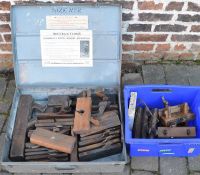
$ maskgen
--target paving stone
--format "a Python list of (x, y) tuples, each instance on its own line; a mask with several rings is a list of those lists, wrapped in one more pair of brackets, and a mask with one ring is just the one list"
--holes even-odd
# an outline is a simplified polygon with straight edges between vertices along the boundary
[(124, 76), (122, 78), (122, 84), (125, 85), (130, 85), (128, 84), (132, 85), (143, 84), (143, 82), (142, 77), (140, 73), (126, 73), (128, 74), (124, 74)]
[(2, 131), (6, 118), (6, 116), (5, 115), (1, 115), (0, 113), (0, 133)]
[(200, 156), (196, 156), (198, 157), (188, 157), (189, 169), (191, 171), (200, 171)]
[[(129, 172), (125, 172), (117, 173), (100, 173), (100, 175), (123, 175), (121, 174), (126, 175), (130, 175), (130, 170)], [(93, 175), (93, 173), (91, 174)], [(99, 175), (98, 173), (97, 175)]]
[(0, 113), (4, 114), (8, 114), (10, 107), (10, 105), (9, 100), (8, 102), (5, 98), (4, 100), (1, 100), (0, 103)]
[(0, 172), (0, 175), (12, 175), (12, 173), (6, 172), (2, 172), (4, 171)]
[(15, 173), (12, 175), (42, 175), (39, 173)]
[[(60, 173), (44, 173), (41, 175), (71, 175), (73, 174)], [(29, 174), (28, 173), (28, 175), (29, 175)], [(78, 175), (78, 174), (77, 173), (77, 175)]]
[(0, 98), (3, 98), (3, 96), (5, 92), (7, 84), (6, 79), (7, 78), (4, 78), (0, 77)]
[[(0, 137), (0, 157), (2, 157), (3, 151), (2, 149), (4, 144), (5, 139), (4, 141), (5, 135), (6, 134), (1, 134)], [(1, 171), (3, 170), (3, 168), (0, 164), (0, 173), (1, 175)]]
[(167, 84), (182, 85), (189, 85), (189, 81), (188, 74), (187, 66), (183, 65), (165, 65), (164, 68), (166, 76), (166, 80)]
[(190, 175), (200, 175), (200, 173), (198, 172), (194, 172), (190, 173)]
[(190, 66), (186, 67), (188, 68), (188, 76), (190, 85), (195, 86), (199, 86), (200, 84), (200, 66)]
[(7, 117), (6, 120), (5, 120), (3, 128), (1, 132), (4, 133), (5, 133), (7, 129), (8, 119)]
[[(10, 80), (8, 84), (8, 86), (5, 93), (4, 100), (5, 104), (8, 109), (9, 110), (11, 106), (15, 90), (15, 81), (14, 80)], [(10, 111), (6, 112), (8, 111), (4, 111), (4, 112), (8, 113)]]
[(143, 65), (142, 67), (142, 71), (144, 82), (144, 84), (166, 84), (165, 78), (165, 74), (164, 69), (162, 65)]
[(101, 175), (101, 173), (74, 173), (76, 174), (71, 174), (74, 175)]
[(73, 173), (75, 174), (71, 174), (74, 175), (101, 175), (101, 173)]
[(133, 175), (154, 175), (154, 173), (153, 172), (145, 171), (134, 171), (130, 174)]
[(131, 174), (131, 170), (130, 165), (127, 165), (124, 170), (123, 172), (117, 173), (101, 173), (101, 175), (123, 175), (121, 174), (126, 175), (130, 175)]
[(132, 157), (131, 164), (131, 168), (134, 170), (139, 170), (154, 171), (158, 171), (158, 157), (134, 157), (133, 159)]
[(12, 102), (13, 96), (14, 96), (15, 88), (15, 80), (10, 80), (8, 84), (8, 86), (5, 93), (5, 97), (4, 97), (7, 101)]
[(186, 158), (169, 157), (161, 157), (160, 160), (160, 174), (163, 175), (187, 175), (187, 163)]

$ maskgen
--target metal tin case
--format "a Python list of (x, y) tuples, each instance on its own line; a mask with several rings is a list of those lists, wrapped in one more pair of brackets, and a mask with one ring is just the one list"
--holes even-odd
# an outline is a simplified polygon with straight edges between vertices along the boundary
[[(122, 128), (122, 132), (123, 150), (120, 154), (104, 158), (89, 162), (13, 162), (9, 160), (9, 152), (16, 115), (16, 112), (20, 94), (31, 94), (35, 100), (41, 101), (46, 100), (48, 95), (57, 94), (78, 94), (82, 89), (91, 88), (103, 87), (112, 93), (118, 94), (121, 121), (123, 121), (121, 110), (120, 91), (121, 52), (121, 7), (117, 5), (105, 4), (49, 4), (47, 5), (16, 5), (12, 7), (12, 36), (13, 40), (14, 66), (16, 85), (16, 89), (11, 110), (4, 142), (2, 149), (1, 164), (5, 170), (10, 172), (25, 173), (67, 173), (110, 172), (122, 172), (127, 164), (128, 160), (123, 134), (123, 125)], [(40, 40), (40, 30), (46, 29), (46, 15), (56, 15), (60, 16), (71, 15), (87, 15), (89, 20), (89, 25), (88, 29), (93, 31), (93, 67), (42, 67), (41, 59)]]

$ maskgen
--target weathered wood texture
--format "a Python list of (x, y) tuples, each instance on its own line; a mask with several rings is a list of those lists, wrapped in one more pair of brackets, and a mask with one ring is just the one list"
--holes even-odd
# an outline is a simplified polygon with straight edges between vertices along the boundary
[(117, 111), (108, 111), (110, 112), (105, 112), (103, 116), (99, 117), (98, 118), (100, 125), (98, 126), (93, 126), (89, 131), (85, 133), (80, 135), (81, 137), (85, 137), (93, 134), (100, 133), (109, 128), (111, 128), (115, 127), (120, 126), (121, 123), (120, 122), (119, 117), (117, 113)]
[(28, 95), (21, 95), (20, 97), (18, 106), (17, 111), (16, 118), (15, 122), (13, 135), (10, 152), (10, 157), (11, 159), (16, 161), (19, 160), (23, 160), (24, 158), (24, 145), (26, 138), (26, 131), (28, 123), (28, 119), (29, 120), (31, 116), (32, 106), (33, 101), (32, 96)]
[(37, 128), (33, 133), (30, 138), (31, 143), (35, 144), (59, 151), (67, 153), (71, 153), (74, 147), (76, 140), (76, 138), (72, 136), (68, 136), (63, 134), (53, 132), (45, 129), (39, 128)]
[[(75, 142), (74, 148), (70, 156), (70, 161), (73, 162), (78, 162), (78, 153), (77, 148), (78, 150), (78, 145), (77, 141), (76, 142), (76, 144)], [(75, 140), (77, 140), (78, 140), (78, 136), (76, 135), (73, 136), (77, 139)]]
[(108, 147), (102, 147), (97, 149), (91, 150), (84, 152), (80, 153), (79, 156), (79, 160), (82, 161), (89, 161), (99, 158), (99, 155), (101, 155), (101, 157), (105, 157), (121, 152), (122, 147), (121, 143), (118, 143), (111, 145)]
[(91, 97), (79, 97), (81, 98), (77, 98), (76, 110), (75, 114), (74, 123), (73, 132), (75, 132), (77, 134), (83, 133), (89, 130), (90, 128), (90, 124), (91, 112), (92, 102)]

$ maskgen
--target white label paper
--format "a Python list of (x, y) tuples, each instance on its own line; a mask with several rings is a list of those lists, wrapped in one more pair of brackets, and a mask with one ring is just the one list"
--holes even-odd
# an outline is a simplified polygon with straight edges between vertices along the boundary
[(74, 30), (79, 29), (88, 29), (88, 16), (46, 16), (46, 28), (49, 29), (76, 29)]
[(131, 92), (131, 95), (129, 105), (128, 111), (129, 121), (129, 128), (132, 129), (135, 115), (136, 106), (137, 92)]
[(41, 48), (42, 66), (45, 67), (92, 67), (93, 65), (93, 58), (92, 35), (92, 31), (90, 30), (41, 30), (40, 33)]

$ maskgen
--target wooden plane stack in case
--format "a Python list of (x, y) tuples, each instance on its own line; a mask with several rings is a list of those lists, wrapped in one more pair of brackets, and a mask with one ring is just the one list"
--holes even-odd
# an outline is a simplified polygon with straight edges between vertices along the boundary
[[(119, 153), (122, 149), (121, 136), (121, 124), (118, 112), (117, 96), (113, 94), (111, 95), (105, 95), (104, 91), (96, 91), (94, 94), (89, 91), (83, 91), (78, 97), (65, 95), (52, 95), (48, 96), (48, 102), (40, 104), (35, 102), (32, 96), (28, 95), (20, 95), (19, 105), (18, 105), (13, 137), (10, 152), (10, 159), (16, 161), (89, 161), (105, 157)], [(23, 119), (23, 122), (19, 122)]]

